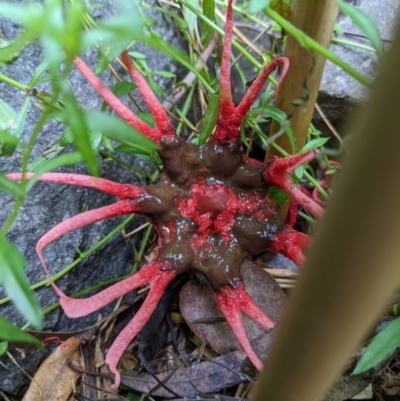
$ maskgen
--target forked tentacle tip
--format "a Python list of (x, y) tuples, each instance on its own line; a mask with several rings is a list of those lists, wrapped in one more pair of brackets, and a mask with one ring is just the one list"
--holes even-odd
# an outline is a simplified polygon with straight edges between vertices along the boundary
[(116, 368), (113, 368), (109, 367), (112, 373), (114, 373), (115, 377), (114, 378), (114, 384), (111, 385), (111, 389), (114, 391), (117, 391), (119, 387), (121, 382), (121, 378), (120, 374)]

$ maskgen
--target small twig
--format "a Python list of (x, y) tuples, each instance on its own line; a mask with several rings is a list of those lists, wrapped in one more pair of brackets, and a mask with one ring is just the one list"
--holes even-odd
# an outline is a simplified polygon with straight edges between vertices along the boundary
[(148, 222), (142, 225), (130, 232), (126, 234), (123, 234), (123, 235), (125, 239), (128, 238), (133, 235), (140, 231), (149, 226), (149, 223)]
[[(172, 96), (171, 96), (163, 102), (164, 109), (170, 110), (184, 95), (195, 80), (197, 78), (193, 72), (189, 72), (183, 80), (180, 87), (176, 89)], [(204, 62), (206, 62), (212, 53), (218, 41), (218, 35), (214, 34), (210, 40), (206, 48), (202, 53), (200, 58), (196, 63), (195, 68), (198, 69), (202, 68)]]
[(171, 374), (166, 377), (162, 380), (160, 380), (154, 372), (153, 370), (148, 364), (142, 352), (139, 347), (138, 354), (138, 356), (140, 361), (143, 365), (148, 374), (149, 374), (157, 381), (158, 385), (153, 388), (148, 394), (149, 395), (157, 390), (160, 386), (172, 394), (177, 397), (182, 397), (182, 396), (176, 393), (165, 384), (171, 378), (173, 374), (175, 374), (176, 370), (172, 371)]
[(341, 145), (343, 141), (339, 134), (335, 128), (331, 123), (324, 112), (321, 108), (318, 103), (315, 103), (315, 106), (318, 112), (326, 125)]
[(265, 271), (275, 278), (296, 278), (299, 276), (299, 272), (297, 270), (283, 269), (278, 269), (264, 268)]

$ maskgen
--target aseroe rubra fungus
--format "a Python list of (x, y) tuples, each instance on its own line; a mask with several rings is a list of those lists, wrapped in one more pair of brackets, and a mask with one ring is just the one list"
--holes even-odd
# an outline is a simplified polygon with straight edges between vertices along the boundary
[[(108, 351), (106, 361), (115, 376), (114, 388), (119, 387), (120, 377), (117, 366), (122, 353), (151, 316), (165, 289), (177, 275), (189, 268), (195, 269), (206, 277), (214, 290), (216, 301), (244, 350), (256, 367), (261, 370), (262, 364), (250, 345), (242, 324), (241, 311), (267, 329), (275, 325), (256, 305), (245, 289), (240, 274), (240, 265), (250, 255), (266, 250), (281, 252), (300, 266), (304, 258), (301, 250), (311, 242), (308, 236), (293, 229), (278, 219), (275, 206), (268, 196), (268, 188), (272, 185), (282, 188), (300, 205), (318, 217), (322, 215), (322, 208), (295, 185), (289, 176), (295, 168), (313, 159), (312, 153), (274, 159), (266, 164), (248, 158), (241, 152), (240, 135), (240, 124), (261, 90), (270, 73), (279, 65), (283, 65), (282, 78), (288, 69), (288, 60), (283, 57), (276, 58), (260, 72), (238, 106), (232, 103), (230, 75), (230, 58), (233, 22), (232, 0), (228, 3), (220, 80), (220, 108), (215, 130), (209, 142), (199, 146), (187, 143), (179, 137), (161, 105), (133, 63), (127, 52), (122, 53), (122, 59), (156, 121), (156, 128), (150, 127), (131, 112), (94, 74), (81, 59), (76, 58), (74, 64), (98, 93), (123, 120), (159, 145), (159, 152), (164, 168), (156, 184), (141, 187), (78, 174), (48, 173), (42, 175), (39, 180), (88, 187), (122, 198), (115, 204), (84, 212), (59, 224), (46, 233), (36, 245), (39, 257), (48, 275), (42, 255), (43, 249), (53, 241), (71, 231), (95, 222), (122, 214), (139, 213), (147, 217), (159, 233), (157, 254), (152, 262), (130, 277), (86, 299), (73, 299), (68, 297), (52, 282), (53, 288), (59, 296), (62, 307), (69, 317), (81, 317), (96, 311), (130, 291), (149, 284), (150, 290), (143, 304), (131, 321), (121, 332)], [(21, 180), (21, 173), (7, 175), (14, 180)], [(27, 173), (25, 178), (30, 179), (34, 173)]]

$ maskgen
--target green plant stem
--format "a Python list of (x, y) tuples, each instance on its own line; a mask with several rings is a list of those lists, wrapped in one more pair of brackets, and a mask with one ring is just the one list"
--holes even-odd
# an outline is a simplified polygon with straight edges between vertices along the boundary
[(301, 217), (305, 220), (312, 224), (316, 224), (318, 222), (314, 219), (309, 215), (308, 214), (301, 211), (300, 212), (299, 210), (298, 215)]
[(278, 13), (268, 7), (264, 10), (267, 15), (272, 19), (277, 22), (280, 26), (298, 41), (303, 48), (307, 49), (312, 50), (320, 54), (341, 68), (352, 77), (362, 84), (366, 86), (370, 86), (371, 80), (359, 72), (314, 40), (307, 35), (302, 31), (293, 25)]
[[(62, 270), (51, 277), (51, 281), (56, 281), (62, 277), (71, 270), (83, 260), (104, 244), (119, 231), (121, 231), (136, 215), (132, 214), (113, 230), (109, 233), (103, 238), (95, 245), (88, 250), (84, 252), (80, 252), (77, 259)], [(44, 279), (30, 286), (30, 289), (34, 290), (46, 285), (49, 285), (50, 283), (49, 279)], [(10, 297), (6, 297), (0, 300), (0, 305), (6, 303), (10, 301)]]
[[(26, 92), (30, 89), (32, 89), (29, 85), (21, 84), (21, 83), (10, 78), (5, 75), (0, 73), (0, 80), (17, 88), (25, 92)], [(44, 102), (45, 104), (50, 105), (55, 108), (61, 111), (63, 109), (62, 108), (57, 102), (53, 101), (53, 95), (51, 99), (50, 99), (46, 96), (44, 96), (38, 93), (39, 94), (34, 95), (36, 98)]]
[[(192, 101), (195, 88), (195, 85), (192, 85), (190, 88), (186, 98), (185, 101), (183, 109), (181, 112), (182, 116), (186, 116), (190, 108)], [(179, 136), (182, 129), (182, 125), (183, 124), (179, 123), (176, 129), (177, 136), (178, 134)]]
[(134, 264), (130, 273), (130, 274), (134, 274), (136, 272), (139, 265), (140, 261), (142, 258), (145, 250), (147, 246), (147, 243), (153, 231), (153, 226), (150, 224), (147, 228), (142, 240), (141, 246), (137, 255), (136, 260)]
[(365, 50), (375, 53), (376, 53), (376, 50), (370, 46), (359, 43), (352, 41), (342, 39), (334, 37), (330, 38), (332, 43), (346, 45)]

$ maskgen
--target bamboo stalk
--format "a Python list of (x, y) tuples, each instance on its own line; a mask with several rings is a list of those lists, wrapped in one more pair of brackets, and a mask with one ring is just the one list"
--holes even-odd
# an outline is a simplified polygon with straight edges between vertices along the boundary
[(375, 323), (385, 304), (391, 297), (398, 284), (400, 269), (400, 212), (400, 182), (398, 178), (400, 171), (400, 130), (398, 120), (400, 105), (398, 98), (400, 91), (400, 30), (398, 29), (391, 51), (384, 61), (371, 98), (361, 116), (352, 127), (353, 136), (343, 170), (327, 208), (325, 217), (317, 228), (316, 236), (305, 266), (282, 317), (269, 352), (268, 359), (251, 401), (319, 401), (339, 374), (347, 359)]
[[(291, 119), (291, 124), (295, 137), (297, 149), (292, 149), (287, 136), (282, 134), (275, 142), (288, 153), (293, 153), (301, 149), (305, 144), (317, 96), (326, 59), (321, 55), (303, 48), (299, 42), (293, 36), (288, 36), (284, 55), (290, 59), (290, 67), (277, 95), (276, 106), (289, 115), (293, 114), (294, 109), (293, 102), (306, 96), (308, 89), (308, 99), (296, 106), (295, 113)], [(335, 0), (298, 0), (294, 2), (291, 17), (291, 23), (325, 47), (329, 46), (334, 25), (338, 13), (338, 9)], [(270, 136), (276, 134), (280, 128), (278, 122), (272, 121)], [(267, 152), (267, 160), (278, 154), (274, 148), (270, 147)]]

